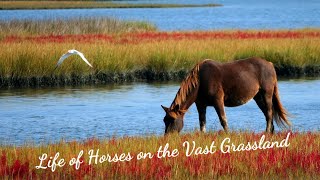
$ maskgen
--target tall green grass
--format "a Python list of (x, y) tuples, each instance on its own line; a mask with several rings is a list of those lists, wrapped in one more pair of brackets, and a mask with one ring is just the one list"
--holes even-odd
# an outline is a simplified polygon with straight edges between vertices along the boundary
[[(121, 75), (130, 77), (131, 80), (135, 78), (147, 80), (158, 80), (163, 78), (154, 75), (167, 76), (163, 79), (171, 79), (168, 75), (183, 72), (188, 72), (196, 63), (209, 58), (217, 61), (224, 62), (255, 56), (260, 57), (272, 62), (276, 67), (278, 75), (286, 76), (317, 75), (320, 64), (320, 46), (318, 39), (308, 38), (304, 39), (248, 39), (244, 40), (234, 39), (196, 40), (182, 40), (180, 41), (172, 40), (153, 42), (144, 42), (135, 44), (129, 43), (111, 43), (98, 41), (95, 43), (37, 43), (31, 42), (9, 43), (0, 43), (0, 77), (3, 79), (23, 79), (49, 77), (53, 78), (51, 81), (55, 82), (57, 77), (62, 77), (66, 79), (74, 77), (79, 78), (83, 81), (91, 80), (93, 83), (111, 81), (113, 76)], [(73, 48), (83, 52), (89, 61), (93, 64), (93, 68), (88, 67), (78, 56), (70, 56), (55, 72), (53, 70), (60, 56)], [(185, 74), (183, 74), (177, 78), (183, 78)]]

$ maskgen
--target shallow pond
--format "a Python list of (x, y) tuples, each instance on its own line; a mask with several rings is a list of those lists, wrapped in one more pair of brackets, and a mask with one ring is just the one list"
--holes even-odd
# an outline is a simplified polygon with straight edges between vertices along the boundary
[[(164, 125), (163, 120), (164, 112), (160, 106), (161, 105), (169, 106), (179, 88), (179, 83), (158, 83), (154, 84), (140, 83), (133, 84), (87, 87), (74, 87), (39, 89), (24, 89), (0, 90), (0, 143), (9, 144), (22, 144), (30, 141), (35, 143), (53, 141), (57, 141), (63, 138), (67, 140), (80, 140), (92, 137), (104, 138), (113, 136), (157, 134), (162, 135), (164, 131)], [(279, 87), (281, 99), (283, 104), (293, 116), (291, 120), (293, 124), (293, 130), (304, 131), (309, 131), (320, 130), (320, 98), (319, 94), (320, 80), (287, 80), (279, 82)], [(251, 101), (242, 106), (233, 108), (226, 108), (226, 111), (230, 128), (234, 130), (247, 130), (259, 132), (264, 131), (266, 125), (264, 117), (254, 101)], [(189, 110), (185, 118), (185, 125), (183, 132), (199, 129), (198, 115), (194, 104)], [(207, 129), (212, 130), (220, 130), (222, 129), (217, 116), (212, 107), (209, 107), (207, 117)]]

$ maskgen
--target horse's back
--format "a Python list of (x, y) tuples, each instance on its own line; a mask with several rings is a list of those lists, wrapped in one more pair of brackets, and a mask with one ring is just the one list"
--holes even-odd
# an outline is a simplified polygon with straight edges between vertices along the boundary
[[(252, 57), (252, 58), (237, 60), (230, 62), (226, 63), (222, 63), (211, 60), (205, 60), (202, 64), (201, 68), (204, 72), (205, 70), (205, 75), (210, 76), (210, 74), (216, 76), (215, 80), (216, 79), (219, 79), (229, 81), (234, 79), (238, 80), (247, 79), (255, 79), (261, 81), (266, 80), (264, 79), (272, 78), (272, 79), (276, 78), (276, 73), (274, 67), (272, 63), (264, 59), (256, 57)], [(260, 82), (258, 83), (262, 83), (264, 82)]]
[(259, 82), (260, 87), (265, 90), (269, 88), (274, 88), (274, 86), (277, 81), (277, 77), (275, 69), (273, 63), (270, 62), (264, 59), (256, 57), (252, 57), (254, 58), (249, 58), (247, 59), (235, 61), (234, 63), (237, 64), (237, 62), (243, 66), (247, 66), (252, 68), (248, 72), (248, 73), (255, 77)]
[(272, 63), (260, 58), (249, 58), (247, 59), (238, 60), (227, 63), (221, 63), (207, 60), (203, 62), (200, 68), (200, 78), (201, 90), (203, 93), (216, 98), (218, 98), (214, 96), (224, 96), (226, 106), (237, 106), (245, 103), (249, 100), (255, 96), (259, 89), (263, 88), (272, 87), (267, 84), (272, 84), (276, 78), (275, 71)]

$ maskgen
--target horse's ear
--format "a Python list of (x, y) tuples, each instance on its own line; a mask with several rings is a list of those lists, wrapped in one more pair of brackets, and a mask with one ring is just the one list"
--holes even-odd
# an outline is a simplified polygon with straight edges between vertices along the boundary
[(165, 110), (163, 111), (168, 112), (169, 108), (166, 107), (162, 105), (160, 106)]
[(180, 109), (180, 105), (179, 104), (175, 105), (175, 106), (173, 110), (173, 112), (175, 112), (177, 114), (184, 114), (188, 111), (186, 110), (184, 110)]

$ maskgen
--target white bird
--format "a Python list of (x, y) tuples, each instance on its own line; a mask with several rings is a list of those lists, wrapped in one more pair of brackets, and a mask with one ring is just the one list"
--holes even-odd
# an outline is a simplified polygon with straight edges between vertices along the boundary
[(68, 52), (62, 55), (57, 63), (56, 67), (55, 68), (55, 69), (61, 65), (65, 59), (74, 54), (79, 55), (85, 63), (89, 65), (91, 68), (92, 66), (84, 56), (83, 53), (80, 52), (74, 49), (71, 50), (68, 50)]

